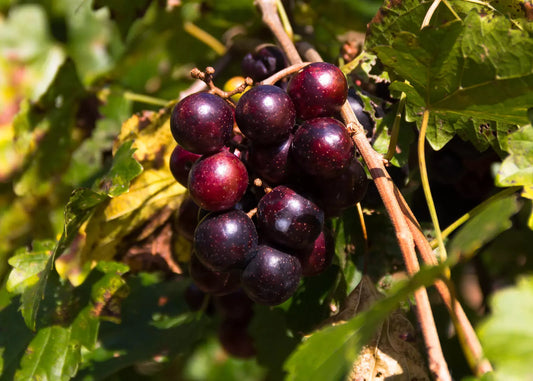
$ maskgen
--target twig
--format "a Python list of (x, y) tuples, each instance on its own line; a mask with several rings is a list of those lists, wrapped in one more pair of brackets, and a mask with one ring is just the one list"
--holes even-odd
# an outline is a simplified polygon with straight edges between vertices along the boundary
[(286, 34), (281, 21), (277, 12), (277, 7), (276, 0), (255, 0), (255, 4), (260, 8), (262, 15), (262, 19), (264, 23), (271, 31), (285, 53), (290, 63), (293, 64), (301, 63), (302, 61), (290, 37)]
[[(382, 157), (373, 150), (368, 141), (363, 127), (357, 119), (350, 105), (347, 101), (342, 108), (341, 112), (349, 130), (353, 133), (352, 137), (370, 171), (396, 232), (398, 242), (403, 255), (408, 273), (412, 275), (419, 270), (413, 239), (405, 218), (394, 194), (393, 184), (388, 180)], [(417, 315), (425, 341), (429, 362), (429, 368), (437, 380), (452, 380), (442, 352), (426, 289), (418, 289), (415, 293)], [(280, 43), (291, 64), (296, 64), (302, 62), (290, 38), (285, 34), (275, 8), (275, 1), (269, 0), (256, 0), (256, 4), (260, 7), (263, 15), (263, 21), (271, 30)]]
[[(368, 168), (373, 178), (395, 230), (397, 238), (408, 274), (412, 275), (420, 270), (414, 247), (413, 237), (394, 193), (394, 186), (384, 166), (382, 157), (373, 150), (368, 141), (364, 130), (357, 120), (350, 106), (347, 102), (341, 110), (343, 118), (354, 132), (352, 137)], [(416, 302), (416, 311), (424, 339), (428, 356), (430, 370), (437, 380), (452, 380), (450, 376), (440, 343), (426, 289), (419, 289), (414, 294)]]
[[(477, 336), (460, 303), (452, 294), (450, 285), (441, 280), (437, 280), (434, 285), (449, 311), (457, 333), (460, 339), (461, 345), (467, 359), (473, 371), (478, 377), (487, 372), (492, 371), (492, 366), (487, 360), (483, 358), (482, 348)], [(424, 262), (429, 265), (437, 265), (437, 260), (433, 253), (432, 249), (421, 229), (416, 219), (399, 190), (395, 189), (396, 196), (408, 223), (410, 231), (413, 235), (416, 246)]]
[(200, 71), (199, 69), (195, 68), (191, 70), (191, 77), (204, 81), (209, 89), (210, 93), (217, 95), (222, 98), (234, 105), (230, 98), (234, 95), (238, 93), (242, 93), (247, 87), (253, 85), (253, 80), (249, 77), (245, 78), (245, 81), (238, 86), (233, 90), (228, 92), (224, 91), (214, 85), (213, 76), (216, 70), (212, 67), (207, 67), (204, 72)]
[[(191, 84), (191, 86), (184, 90), (179, 93), (178, 101), (192, 94), (208, 89), (208, 87), (204, 81), (198, 79)], [(212, 78), (215, 78), (217, 72), (221, 72), (231, 61), (232, 57), (231, 50), (229, 50), (226, 54), (219, 59), (214, 65), (215, 73)]]

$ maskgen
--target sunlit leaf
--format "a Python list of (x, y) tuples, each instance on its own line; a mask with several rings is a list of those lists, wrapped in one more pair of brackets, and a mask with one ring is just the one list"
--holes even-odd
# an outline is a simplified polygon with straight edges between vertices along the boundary
[(493, 202), (485, 209), (477, 215), (469, 220), (453, 238), (449, 246), (449, 255), (459, 259), (459, 256), (467, 258), (472, 255), (485, 244), (491, 241), (495, 237), (512, 226), (511, 217), (518, 212), (519, 206), (515, 197), (511, 196)]
[(531, 371), (529, 364), (533, 361), (533, 328), (530, 323), (533, 318), (533, 277), (521, 277), (516, 286), (496, 292), (491, 299), (492, 314), (480, 324), (477, 330), (486, 356), (495, 366), (494, 380), (514, 381), (530, 379)]
[[(406, 91), (409, 114), (419, 122), (422, 109), (426, 108), (431, 111), (433, 118), (429, 123), (427, 136), (434, 149), (440, 149), (453, 135), (455, 130), (481, 147), (486, 146), (485, 138), (469, 131), (463, 131), (492, 123), (495, 137), (501, 140), (505, 137), (496, 134), (495, 122), (514, 124), (527, 124), (526, 110), (533, 103), (533, 95), (530, 90), (533, 86), (533, 41), (527, 32), (514, 28), (512, 22), (500, 15), (483, 16), (477, 12), (465, 10), (465, 18), (461, 21), (445, 21), (437, 17), (433, 26), (419, 30), (430, 2), (417, 2), (406, 0), (396, 7), (390, 2), (383, 18), (375, 20), (371, 27), (367, 43), (383, 63), (393, 79), (408, 81), (412, 91)], [(447, 135), (442, 136), (441, 126), (454, 126), (445, 130)], [(456, 123), (465, 118), (473, 123)], [(471, 9), (478, 7), (471, 4)]]

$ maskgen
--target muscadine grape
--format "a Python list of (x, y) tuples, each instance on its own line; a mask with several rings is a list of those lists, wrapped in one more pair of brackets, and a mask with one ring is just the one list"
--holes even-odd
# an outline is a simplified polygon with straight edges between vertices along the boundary
[(365, 195), (367, 190), (369, 181), (363, 168), (359, 161), (353, 158), (349, 166), (337, 177), (329, 179), (327, 183), (318, 179), (316, 181), (316, 186), (318, 197), (318, 203), (324, 209), (325, 213), (328, 217), (339, 216), (343, 210), (360, 202)]
[(201, 156), (186, 150), (182, 147), (178, 145), (174, 149), (170, 157), (169, 163), (169, 167), (172, 174), (176, 180), (183, 186), (187, 187), (188, 175), (192, 166)]
[(228, 319), (222, 321), (218, 331), (218, 335), (219, 341), (223, 349), (230, 355), (235, 357), (244, 359), (252, 357), (256, 354), (256, 352), (253, 339), (247, 331), (247, 325), (242, 324), (242, 322)]
[(276, 185), (281, 183), (288, 179), (289, 176), (294, 169), (294, 164), (290, 154), (290, 149), (293, 137), (290, 135), (287, 140), (278, 144), (264, 146), (252, 144), (249, 151), (248, 164), (263, 180), (267, 181), (269, 185)]
[(295, 123), (295, 111), (293, 103), (287, 93), (278, 87), (269, 85), (263, 85), (254, 87), (241, 96), (235, 110), (235, 119), (237, 124), (244, 135), (250, 139), (257, 145), (265, 145), (277, 143), (286, 140)]
[(374, 123), (368, 113), (364, 109), (364, 104), (362, 100), (359, 96), (354, 88), (350, 88), (348, 92), (348, 100), (351, 107), (357, 119), (365, 129), (367, 137), (372, 136), (374, 127)]
[(324, 222), (324, 215), (322, 210), (315, 204), (286, 186), (281, 185), (275, 188), (260, 199), (257, 208), (257, 215), (258, 227), (265, 238), (273, 242), (290, 248), (299, 249), (311, 246), (322, 230)]
[(243, 289), (250, 298), (257, 303), (269, 305), (276, 305), (285, 301), (294, 294), (298, 286), (301, 276), (301, 266), (299, 261), (296, 257), (266, 245), (259, 245), (256, 254), (243, 271), (241, 280)]
[(192, 282), (186, 289), (184, 293), (184, 298), (191, 311), (197, 311), (201, 310), (205, 303), (207, 298), (210, 298), (208, 299), (205, 311), (207, 315), (213, 315), (215, 311), (215, 308), (211, 298), (207, 294), (201, 290)]
[(208, 268), (197, 258), (195, 254), (192, 253), (189, 264), (189, 271), (191, 278), (198, 288), (204, 292), (216, 295), (224, 295), (236, 291), (240, 286), (240, 281), (241, 271), (235, 270), (220, 272), (214, 271)]
[(275, 46), (263, 46), (256, 50), (255, 52), (246, 54), (241, 63), (242, 71), (244, 75), (252, 78), (256, 82), (262, 81), (285, 67), (286, 65), (284, 56), (281, 50)]
[(242, 269), (250, 259), (250, 256), (256, 247), (258, 242), (258, 238), (255, 226), (250, 218), (247, 214), (239, 210), (232, 210), (227, 212), (215, 213), (211, 213), (201, 220), (196, 229), (194, 235), (194, 249), (197, 256), (206, 266), (216, 271), (226, 271), (232, 269)]
[(242, 162), (234, 155), (227, 151), (222, 151), (209, 156), (204, 156), (193, 165), (189, 174), (188, 187), (191, 197), (197, 205), (204, 209), (211, 211), (220, 211), (232, 208), (241, 199), (245, 192), (248, 184), (248, 176), (246, 168)]
[(170, 126), (173, 137), (184, 149), (197, 154), (207, 154), (219, 151), (227, 141), (231, 139), (233, 129), (234, 119), (232, 108), (221, 98), (215, 95), (208, 93), (196, 93), (186, 97), (177, 104), (173, 109), (170, 121)]
[(291, 151), (297, 164), (305, 171), (312, 175), (324, 178), (330, 178), (339, 175), (347, 167), (354, 156), (355, 152), (354, 144), (344, 125), (340, 122), (332, 118), (315, 118), (305, 122), (299, 127), (294, 136), (292, 144)]
[(347, 98), (348, 87), (347, 82), (342, 72), (339, 68), (332, 64), (324, 62), (316, 62), (308, 65), (291, 78), (288, 86), (287, 91), (295, 106), (297, 115), (300, 119), (308, 119), (326, 116), (332, 117), (338, 113), (345, 102)]
[(334, 243), (333, 238), (329, 232), (330, 231), (322, 231), (315, 241), (312, 249), (296, 252), (295, 254), (300, 261), (302, 268), (302, 276), (313, 276), (322, 273), (331, 264), (334, 254)]
[(180, 206), (177, 217), (175, 227), (178, 232), (188, 240), (191, 241), (193, 240), (194, 232), (198, 223), (198, 217), (199, 209), (193, 200), (188, 197), (183, 200)]
[(251, 319), (253, 315), (253, 301), (246, 295), (242, 289), (235, 292), (222, 296), (218, 296), (214, 299), (214, 303), (221, 316), (227, 319), (240, 322), (244, 324), (248, 323)]

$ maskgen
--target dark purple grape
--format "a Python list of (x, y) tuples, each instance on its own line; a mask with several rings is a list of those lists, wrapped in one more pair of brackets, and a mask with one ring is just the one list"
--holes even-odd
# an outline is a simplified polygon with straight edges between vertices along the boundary
[(221, 150), (226, 142), (231, 139), (232, 135), (234, 120), (232, 109), (223, 99), (215, 95), (208, 93), (195, 93), (181, 100), (173, 109), (170, 121), (171, 132), (174, 138), (184, 149), (197, 154), (209, 154)]
[(242, 322), (231, 320), (223, 320), (219, 328), (218, 333), (219, 341), (223, 349), (230, 355), (234, 357), (246, 359), (255, 356), (256, 352), (253, 339), (247, 331), (247, 325), (240, 323)]
[(250, 149), (248, 161), (249, 165), (261, 179), (266, 181), (270, 185), (277, 185), (287, 180), (289, 176), (294, 170), (294, 165), (290, 154), (290, 149), (293, 138), (291, 134), (287, 140), (279, 144), (264, 146), (257, 146), (253, 143)]
[(243, 75), (250, 77), (256, 82), (262, 81), (285, 67), (286, 65), (284, 56), (281, 50), (275, 46), (265, 46), (252, 53), (248, 53), (243, 59), (241, 64)]
[(329, 179), (327, 183), (318, 179), (316, 182), (316, 188), (319, 201), (319, 205), (323, 208), (327, 217), (339, 216), (343, 210), (360, 202), (366, 194), (369, 182), (366, 174), (360, 162), (354, 158), (347, 169), (337, 177)]
[(192, 242), (195, 230), (198, 223), (198, 217), (199, 209), (198, 207), (191, 198), (187, 197), (183, 201), (179, 208), (178, 215), (176, 221), (176, 230), (183, 236), (188, 240)]
[(322, 230), (324, 222), (324, 215), (321, 209), (316, 205), (293, 190), (282, 185), (277, 187), (262, 197), (258, 204), (257, 211), (257, 216), (258, 226), (264, 238), (273, 242), (290, 248), (301, 249), (311, 246)]
[(331, 264), (334, 254), (334, 243), (333, 238), (329, 232), (325, 232), (323, 231), (315, 241), (312, 249), (302, 251), (295, 253), (295, 254), (300, 261), (302, 268), (302, 276), (313, 276), (322, 273)]
[(347, 98), (348, 87), (347, 82), (342, 72), (339, 68), (332, 64), (324, 62), (315, 62), (307, 66), (300, 71), (290, 80), (287, 91), (295, 106), (297, 117), (305, 120), (313, 118), (326, 116), (331, 117), (335, 116), (340, 110)]
[(215, 311), (213, 302), (211, 297), (201, 290), (192, 282), (186, 289), (184, 294), (184, 298), (191, 311), (200, 311), (206, 302), (206, 307), (205, 312), (209, 315), (213, 315)]
[(240, 322), (243, 324), (247, 324), (251, 319), (253, 315), (253, 301), (246, 295), (242, 289), (233, 293), (221, 296), (217, 296), (214, 301), (214, 303), (221, 316), (227, 319)]
[(257, 303), (269, 305), (277, 305), (282, 303), (292, 296), (298, 287), (302, 272), (300, 262), (296, 257), (265, 245), (260, 245), (257, 250), (257, 253), (243, 271), (241, 280), (243, 289), (250, 298)]
[(194, 253), (190, 258), (189, 269), (191, 278), (198, 288), (204, 292), (216, 295), (224, 295), (236, 291), (240, 286), (240, 281), (241, 271), (235, 270), (224, 272), (217, 272), (211, 270), (201, 263)]
[(237, 124), (244, 135), (250, 139), (257, 145), (267, 145), (282, 142), (287, 138), (294, 125), (295, 119), (295, 111), (293, 103), (287, 93), (279, 87), (268, 85), (254, 87), (242, 95), (236, 107), (235, 114), (235, 119)]
[(227, 271), (231, 269), (242, 269), (251, 258), (250, 256), (256, 248), (258, 241), (256, 229), (251, 219), (244, 212), (237, 210), (232, 210), (226, 212), (216, 213), (212, 213), (201, 220), (196, 229), (194, 235), (194, 249), (197, 257), (208, 267), (216, 271)]
[(348, 100), (351, 107), (357, 119), (365, 129), (367, 138), (373, 136), (374, 123), (371, 118), (369, 114), (364, 110), (364, 104), (362, 100), (356, 92), (355, 88), (350, 88), (348, 92)]
[(296, 132), (292, 144), (291, 151), (296, 162), (301, 168), (309, 174), (325, 178), (335, 177), (344, 171), (349, 165), (355, 153), (354, 143), (344, 125), (340, 122), (332, 118), (316, 118), (307, 121), (302, 124)]
[(201, 156), (186, 150), (182, 147), (178, 145), (174, 149), (170, 157), (169, 164), (170, 170), (176, 181), (185, 187), (187, 187), (188, 175), (192, 166)]
[(220, 211), (232, 208), (241, 199), (245, 192), (248, 184), (248, 175), (244, 164), (234, 155), (226, 150), (209, 156), (204, 156), (193, 165), (189, 174), (188, 187), (191, 198), (202, 208), (211, 211)]

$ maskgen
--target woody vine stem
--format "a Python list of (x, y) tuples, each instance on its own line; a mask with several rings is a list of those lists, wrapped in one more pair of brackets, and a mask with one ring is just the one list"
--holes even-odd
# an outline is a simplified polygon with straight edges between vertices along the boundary
[[(415, 245), (424, 261), (428, 264), (438, 263), (429, 244), (407, 204), (392, 181), (384, 166), (382, 156), (372, 149), (361, 126), (347, 101), (342, 108), (342, 116), (353, 137), (354, 142), (363, 158), (375, 183), (393, 225), (404, 260), (407, 271), (411, 276), (419, 270), (419, 264), (415, 249)], [(457, 331), (464, 351), (474, 373), (478, 376), (492, 369), (490, 363), (482, 357), (481, 345), (459, 302), (455, 299), (451, 286), (439, 279), (435, 284), (438, 292), (448, 308)], [(429, 368), (436, 380), (452, 380), (443, 354), (426, 290), (422, 288), (415, 292), (416, 312), (423, 336), (428, 357)], [(271, 31), (284, 51), (291, 64), (301, 64), (302, 60), (291, 39), (285, 31), (278, 14), (276, 0), (256, 0), (256, 4), (261, 10), (263, 21)], [(314, 54), (315, 60), (320, 60), (319, 54)]]

